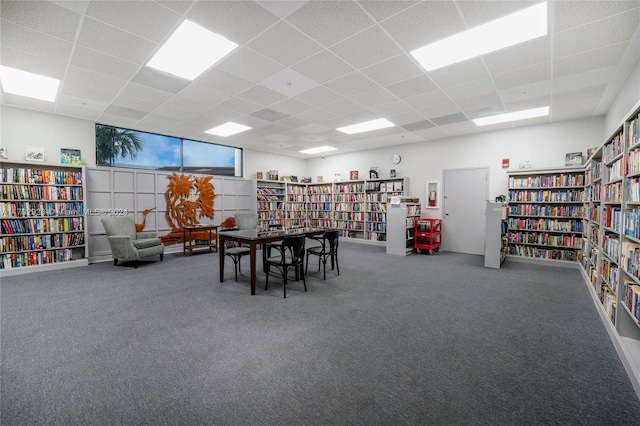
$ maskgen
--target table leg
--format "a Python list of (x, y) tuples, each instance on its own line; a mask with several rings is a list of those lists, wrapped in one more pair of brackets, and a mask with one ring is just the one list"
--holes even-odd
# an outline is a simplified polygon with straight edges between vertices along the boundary
[(256, 258), (257, 244), (254, 242), (250, 242), (250, 268), (251, 280), (250, 278), (251, 286), (251, 295), (256, 295)]
[(220, 278), (220, 282), (221, 284), (224, 280), (224, 262), (225, 254), (224, 252), (225, 246), (223, 237), (219, 237), (219, 244), (220, 250), (218, 251), (219, 255), (219, 260)]

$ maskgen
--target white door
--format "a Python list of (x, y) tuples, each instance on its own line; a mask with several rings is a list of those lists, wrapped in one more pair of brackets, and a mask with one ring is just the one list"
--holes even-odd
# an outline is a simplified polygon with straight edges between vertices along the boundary
[(443, 189), (443, 209), (442, 250), (470, 254), (484, 255), (485, 239), (485, 228), (486, 222), (485, 218), (486, 202), (488, 198), (488, 184), (489, 168), (484, 168), (444, 170)]

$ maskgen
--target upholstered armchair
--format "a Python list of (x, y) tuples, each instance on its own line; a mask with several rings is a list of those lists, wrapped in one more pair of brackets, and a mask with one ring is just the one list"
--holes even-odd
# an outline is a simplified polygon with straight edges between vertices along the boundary
[(151, 231), (136, 232), (133, 217), (124, 216), (122, 217), (103, 217), (101, 221), (107, 234), (111, 249), (114, 261), (114, 265), (118, 265), (118, 260), (134, 261), (136, 269), (139, 259), (154, 255), (160, 255), (160, 260), (163, 261), (164, 247), (161, 240), (157, 237), (155, 232)]

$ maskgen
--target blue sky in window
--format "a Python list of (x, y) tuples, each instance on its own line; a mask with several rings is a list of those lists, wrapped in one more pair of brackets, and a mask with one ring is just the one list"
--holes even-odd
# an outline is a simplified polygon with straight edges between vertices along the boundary
[(180, 166), (180, 139), (178, 138), (141, 132), (135, 132), (144, 143), (144, 149), (138, 153), (134, 160), (129, 157), (116, 159), (116, 166), (135, 166), (153, 168), (159, 168), (165, 166)]
[(206, 166), (235, 167), (235, 148), (189, 140), (184, 139), (183, 148), (183, 164), (185, 167), (192, 166)]

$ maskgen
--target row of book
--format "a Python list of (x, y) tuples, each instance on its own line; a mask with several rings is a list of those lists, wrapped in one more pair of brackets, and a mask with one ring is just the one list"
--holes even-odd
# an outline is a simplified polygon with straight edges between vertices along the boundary
[(583, 233), (583, 222), (575, 220), (571, 221), (565, 221), (554, 219), (526, 219), (508, 218), (508, 228), (512, 230), (516, 229), (521, 230), (542, 231), (565, 232), (574, 232)]
[(0, 217), (33, 217), (56, 216), (80, 216), (84, 215), (84, 203), (80, 202), (0, 202)]
[(562, 173), (557, 175), (533, 176), (524, 177), (510, 176), (508, 182), (509, 188), (556, 188), (577, 187), (581, 187), (585, 185), (585, 178), (582, 173), (576, 174), (566, 174)]
[(333, 214), (333, 219), (335, 220), (352, 221), (356, 221), (363, 222), (365, 219), (365, 214), (362, 212), (353, 212), (339, 211), (335, 211)]
[(68, 200), (79, 201), (83, 200), (83, 188), (76, 186), (44, 186), (36, 185), (30, 186), (10, 184), (2, 184), (0, 187), (0, 199), (7, 200), (46, 200), (61, 201)]
[(621, 203), (622, 197), (622, 183), (623, 182), (619, 181), (603, 185), (602, 197), (604, 202)]
[(348, 229), (348, 230), (361, 231), (364, 229), (363, 222), (354, 221), (342, 220), (338, 220), (333, 222), (333, 224), (332, 228), (335, 228), (343, 230)]
[(577, 261), (581, 256), (579, 251), (556, 249), (550, 249), (531, 246), (510, 244), (508, 247), (508, 254), (513, 255), (542, 259), (572, 261)]
[(591, 186), (588, 186), (585, 190), (585, 201), (595, 202), (599, 202), (601, 201), (601, 197), (602, 189), (601, 182), (597, 182)]
[(633, 178), (628, 178), (626, 183), (627, 185), (627, 202), (640, 202), (640, 177), (631, 177)]
[(624, 156), (613, 163), (609, 165), (605, 168), (606, 172), (607, 182), (608, 182), (622, 178), (626, 173)]
[(298, 186), (288, 185), (287, 188), (287, 193), (290, 194), (298, 194), (303, 195), (307, 193), (307, 191), (305, 187), (303, 186)]
[(0, 221), (0, 229), (3, 234), (20, 234), (51, 233), (55, 233), (76, 231), (80, 231), (84, 230), (84, 222), (83, 217), (74, 217), (72, 218), (42, 218), (20, 219), (4, 219)]
[(386, 221), (382, 222), (368, 222), (366, 226), (366, 230), (369, 232), (382, 233), (386, 233)]
[(0, 238), (0, 251), (5, 253), (10, 252), (16, 252), (53, 249), (58, 248), (64, 248), (84, 245), (84, 233), (57, 234), (46, 234), (25, 236), (9, 237)]
[(257, 204), (257, 211), (278, 210), (283, 210), (283, 204), (284, 203), (280, 202), (259, 201)]
[(563, 190), (559, 191), (541, 190), (525, 191), (515, 190), (509, 191), (509, 201), (512, 202), (583, 202), (584, 190), (580, 189), (575, 189), (573, 190)]
[(58, 249), (54, 250), (37, 251), (22, 253), (16, 253), (0, 254), (0, 268), (5, 269), (38, 265), (58, 263), (73, 260), (73, 249)]
[(640, 244), (636, 243), (628, 242), (623, 242), (621, 245), (621, 265), (626, 271), (626, 272), (635, 277), (640, 279)]
[(618, 262), (618, 256), (620, 245), (620, 241), (618, 236), (614, 234), (603, 234), (602, 239), (601, 248), (604, 254), (616, 262)]
[(366, 201), (365, 200), (365, 195), (362, 193), (344, 193), (340, 194), (335, 194), (334, 197), (334, 201), (341, 202), (356, 202), (354, 203)]
[(341, 211), (349, 211), (362, 212), (366, 211), (366, 204), (364, 203), (335, 203), (334, 205), (334, 209), (336, 212)]
[(531, 216), (554, 217), (559, 217), (574, 218), (578, 219), (584, 216), (584, 206), (556, 206), (533, 204), (524, 204), (520, 205), (509, 205), (509, 216)]
[(363, 193), (365, 189), (363, 183), (352, 183), (348, 184), (336, 184), (335, 187), (335, 192), (338, 193)]
[(512, 232), (509, 235), (509, 243), (538, 245), (547, 246), (573, 248), (580, 248), (581, 236), (577, 235), (568, 235), (562, 234), (558, 235), (545, 233)]
[(608, 142), (604, 144), (603, 149), (602, 157), (605, 164), (612, 160), (619, 155), (623, 153), (624, 149), (624, 141), (623, 134), (622, 130), (617, 134)]
[(384, 232), (366, 232), (365, 235), (365, 239), (372, 241), (386, 241), (386, 233)]
[(331, 194), (314, 194), (309, 196), (307, 201), (311, 203), (322, 202), (330, 202), (334, 199), (333, 198)]
[(624, 224), (624, 233), (625, 235), (633, 238), (640, 239), (640, 206), (635, 208), (624, 212), (623, 220)]
[(631, 281), (624, 280), (623, 283), (622, 296), (622, 300), (624, 304), (627, 308), (634, 319), (635, 319), (636, 323), (640, 325), (640, 285), (637, 284)]
[(604, 212), (602, 225), (615, 231), (619, 233), (621, 229), (622, 219), (621, 207), (608, 205), (605, 208)]
[(305, 195), (293, 194), (288, 194), (287, 198), (287, 202), (292, 203), (304, 203), (306, 202), (306, 198)]
[(617, 301), (616, 295), (606, 286), (601, 286), (598, 295), (601, 303), (602, 303), (604, 310), (612, 324), (615, 325), (616, 321)]
[(81, 185), (83, 177), (81, 171), (51, 170), (40, 169), (20, 168), (0, 167), (0, 182), (5, 183), (51, 184), (63, 185), (64, 184)]
[(258, 211), (258, 216), (260, 220), (266, 220), (283, 219), (285, 218), (284, 211), (276, 210), (272, 210), (274, 211)]
[(601, 265), (600, 272), (601, 276), (606, 284), (615, 294), (617, 291), (617, 285), (619, 277), (619, 269), (618, 265), (608, 259), (604, 258)]

